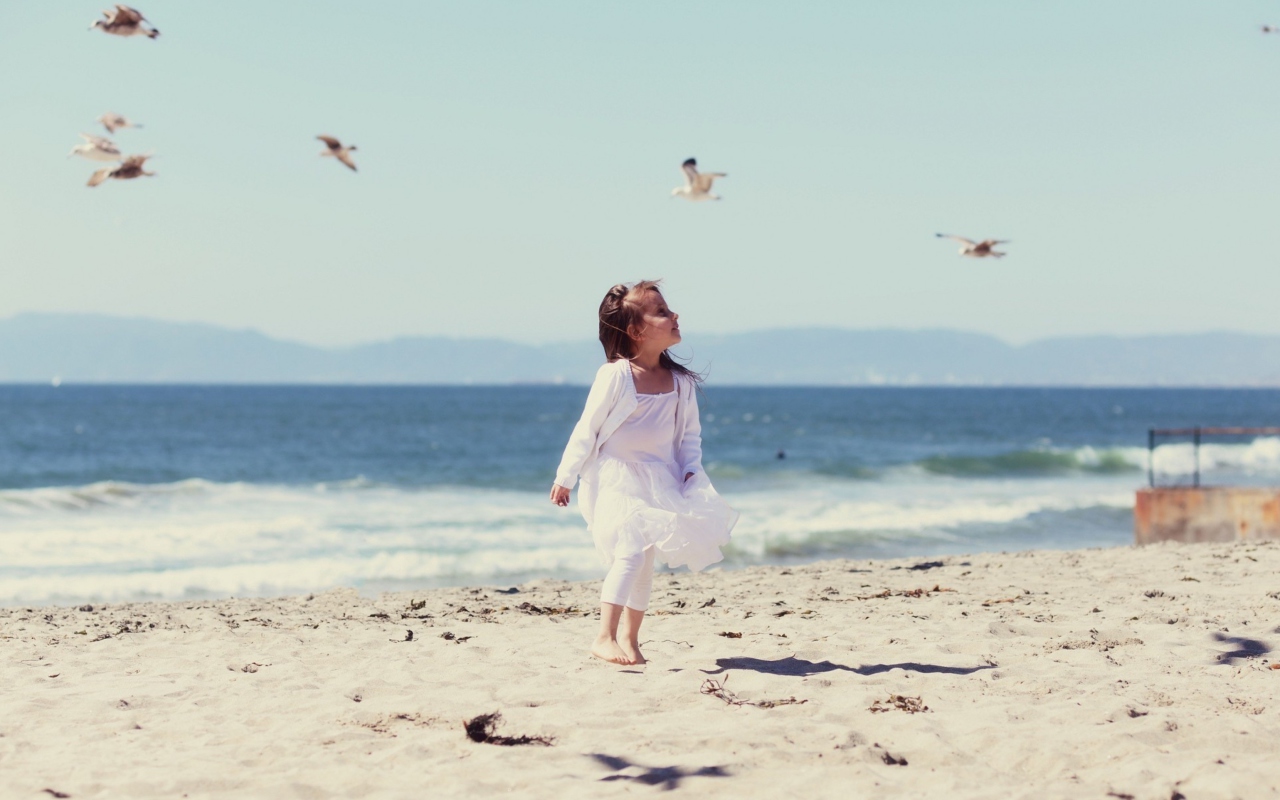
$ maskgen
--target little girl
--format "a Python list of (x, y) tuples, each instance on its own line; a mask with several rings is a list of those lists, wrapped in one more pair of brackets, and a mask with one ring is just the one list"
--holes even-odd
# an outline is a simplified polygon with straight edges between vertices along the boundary
[(720, 548), (727, 544), (739, 514), (720, 498), (702, 469), (700, 428), (696, 392), (701, 376), (674, 360), (666, 350), (681, 341), (677, 315), (669, 309), (655, 281), (642, 281), (630, 286), (619, 284), (609, 290), (599, 308), (599, 336), (608, 362), (598, 370), (582, 415), (570, 437), (550, 493), (553, 504), (567, 506), (572, 488), (581, 476), (580, 509), (602, 557), (610, 564), (602, 590), (600, 631), (591, 649), (592, 655), (615, 664), (645, 664), (639, 648), (638, 634), (649, 600), (655, 560), (697, 571), (723, 559)]

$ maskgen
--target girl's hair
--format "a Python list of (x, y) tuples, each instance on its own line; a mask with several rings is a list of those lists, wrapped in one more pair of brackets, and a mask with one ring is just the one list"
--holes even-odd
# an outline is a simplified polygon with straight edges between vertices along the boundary
[[(644, 326), (642, 298), (650, 291), (659, 292), (660, 280), (643, 280), (630, 285), (618, 283), (607, 292), (599, 308), (599, 338), (609, 363), (623, 358), (629, 360), (635, 356), (635, 345), (631, 332)], [(659, 364), (678, 375), (686, 376), (698, 386), (703, 382), (703, 376), (677, 360), (665, 349), (659, 356)]]

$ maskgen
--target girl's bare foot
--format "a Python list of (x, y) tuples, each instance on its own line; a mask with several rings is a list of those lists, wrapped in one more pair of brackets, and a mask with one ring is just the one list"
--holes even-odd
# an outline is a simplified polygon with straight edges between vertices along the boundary
[(621, 645), (621, 648), (628, 658), (631, 659), (630, 663), (636, 665), (647, 664), (647, 660), (642, 654), (638, 642), (629, 642)]
[(625, 607), (622, 614), (621, 625), (615, 638), (619, 640), (622, 648), (633, 664), (643, 664), (648, 663), (640, 651), (639, 638), (639, 633), (646, 611)]
[(607, 639), (597, 639), (591, 649), (591, 654), (595, 657), (610, 663), (621, 665), (629, 665), (635, 663), (631, 658), (615, 640)]

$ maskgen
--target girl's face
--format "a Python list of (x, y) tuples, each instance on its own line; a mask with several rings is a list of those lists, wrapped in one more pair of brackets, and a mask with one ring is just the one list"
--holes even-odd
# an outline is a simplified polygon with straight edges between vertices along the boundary
[(678, 323), (678, 315), (669, 308), (660, 292), (651, 289), (645, 296), (643, 302), (643, 327), (636, 339), (637, 345), (658, 350), (666, 350), (682, 341)]

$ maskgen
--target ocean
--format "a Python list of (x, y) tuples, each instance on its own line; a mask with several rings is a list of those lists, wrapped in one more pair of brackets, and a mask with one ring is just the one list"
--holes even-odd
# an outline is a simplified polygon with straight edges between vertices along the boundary
[[(454, 387), (0, 386), (0, 605), (287, 594), (351, 585), (364, 592), (464, 584), (507, 585), (537, 577), (594, 578), (603, 572), (578, 512), (551, 506), (546, 496), (562, 449), (586, 396), (585, 386)], [(840, 558), (866, 559), (1004, 550), (1114, 546), (1131, 543), (1133, 492), (1146, 483), (1148, 427), (1276, 424), (1280, 390), (915, 388), (754, 388), (710, 386), (702, 399), (704, 463), (719, 492), (743, 514), (722, 568)], [(1271, 484), (1280, 482), (1280, 438), (1208, 443), (1200, 452), (1205, 482)], [(1192, 461), (1190, 444), (1175, 441), (1156, 449), (1155, 468), (1164, 483), (1188, 482)]]

